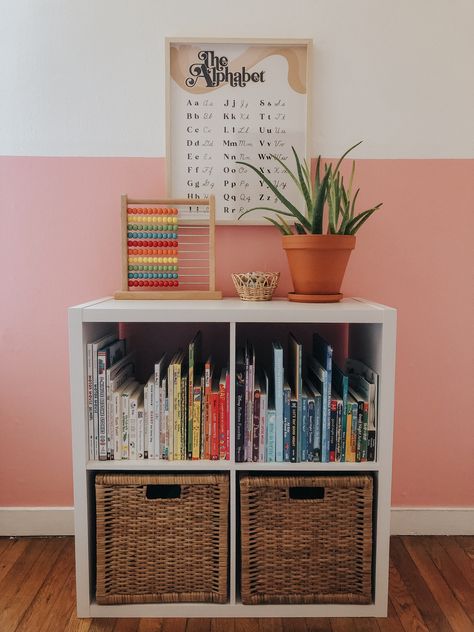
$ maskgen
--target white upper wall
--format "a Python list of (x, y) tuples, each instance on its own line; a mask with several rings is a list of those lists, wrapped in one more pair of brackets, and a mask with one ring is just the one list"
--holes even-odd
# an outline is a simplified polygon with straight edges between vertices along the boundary
[(259, 37), (312, 38), (314, 42), (313, 111), (312, 155), (337, 156), (357, 140), (365, 140), (354, 156), (370, 158), (465, 158), (474, 156), (474, 99), (473, 64), (474, 2), (468, 0), (243, 0), (234, 1), (198, 0), (0, 0), (0, 155), (89, 156), (163, 156), (165, 152), (165, 72), (164, 37)]

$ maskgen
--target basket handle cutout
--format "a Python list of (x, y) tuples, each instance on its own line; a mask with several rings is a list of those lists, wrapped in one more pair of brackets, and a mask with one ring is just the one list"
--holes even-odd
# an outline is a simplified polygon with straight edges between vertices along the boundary
[(173, 499), (181, 497), (181, 485), (167, 484), (150, 484), (146, 486), (146, 498), (150, 500), (163, 499)]
[(289, 498), (293, 500), (323, 500), (325, 493), (325, 487), (289, 487)]

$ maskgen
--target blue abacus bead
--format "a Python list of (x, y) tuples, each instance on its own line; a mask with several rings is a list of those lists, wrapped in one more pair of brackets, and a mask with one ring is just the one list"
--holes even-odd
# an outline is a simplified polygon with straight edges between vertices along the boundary
[(158, 278), (162, 279), (161, 278), (163, 277), (163, 274), (162, 273), (158, 273)]
[(137, 279), (138, 277), (138, 273), (134, 273), (133, 276), (133, 278)]
[(128, 277), (129, 279), (133, 278), (133, 274), (132, 273), (128, 273)]
[(132, 238), (133, 234), (134, 233), (128, 232), (130, 233), (127, 233), (128, 238)]
[(141, 278), (139, 279), (143, 278), (143, 273), (139, 273), (138, 276), (138, 278)]
[(173, 278), (177, 279), (178, 278), (178, 274), (176, 273), (174, 273), (173, 276)]

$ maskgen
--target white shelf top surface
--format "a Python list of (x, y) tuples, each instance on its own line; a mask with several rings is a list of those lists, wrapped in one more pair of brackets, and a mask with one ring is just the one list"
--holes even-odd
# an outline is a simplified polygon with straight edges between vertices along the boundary
[(297, 322), (339, 322), (384, 323), (384, 313), (395, 310), (392, 308), (359, 298), (346, 298), (337, 303), (303, 303), (291, 302), (286, 299), (276, 299), (261, 302), (243, 301), (238, 298), (225, 298), (221, 300), (116, 300), (112, 298), (105, 298), (69, 308), (74, 311), (81, 310), (83, 322)]

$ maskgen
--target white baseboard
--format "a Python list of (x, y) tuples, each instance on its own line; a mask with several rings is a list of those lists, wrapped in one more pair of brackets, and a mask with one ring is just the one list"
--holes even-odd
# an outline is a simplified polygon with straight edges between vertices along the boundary
[[(474, 535), (474, 508), (391, 508), (391, 535)], [(41, 507), (25, 508), (9, 507), (0, 509), (0, 536), (35, 536), (74, 535), (74, 511), (72, 507)]]
[(74, 535), (74, 511), (73, 507), (5, 507), (0, 509), (0, 536), (41, 536)]
[(474, 508), (392, 508), (391, 513), (391, 535), (474, 535)]

